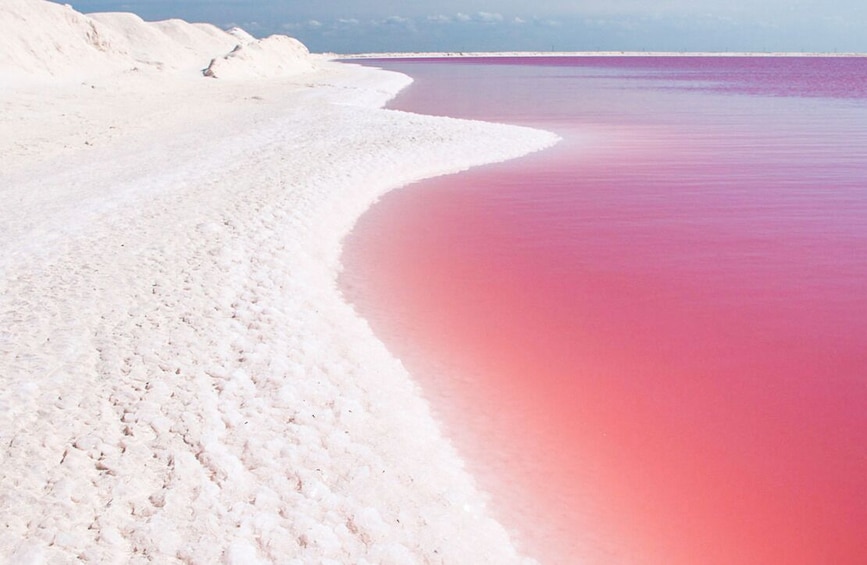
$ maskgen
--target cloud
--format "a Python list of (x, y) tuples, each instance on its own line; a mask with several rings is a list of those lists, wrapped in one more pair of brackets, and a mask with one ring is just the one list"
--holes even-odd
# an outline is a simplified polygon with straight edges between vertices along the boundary
[[(463, 12), (459, 12), (451, 16), (441, 14), (433, 15), (429, 15), (425, 18), (427, 22), (441, 24), (466, 23), (479, 23), (492, 24), (503, 23), (506, 19), (501, 13), (493, 12), (480, 11), (472, 14), (468, 14)], [(516, 18), (512, 21), (519, 23), (525, 22), (520, 18)]]
[(380, 21), (385, 24), (390, 25), (410, 25), (414, 22), (411, 19), (396, 15), (392, 15)]
[[(307, 30), (318, 30), (326, 26), (324, 23), (318, 20), (312, 19), (302, 22), (286, 22), (279, 25), (279, 28), (284, 31), (291, 32), (297, 32)], [(254, 22), (245, 22), (239, 26), (248, 31), (258, 30), (261, 26)]]
[(501, 14), (497, 13), (485, 12), (478, 12), (475, 17), (479, 21), (487, 23), (498, 23), (502, 22), (504, 18)]

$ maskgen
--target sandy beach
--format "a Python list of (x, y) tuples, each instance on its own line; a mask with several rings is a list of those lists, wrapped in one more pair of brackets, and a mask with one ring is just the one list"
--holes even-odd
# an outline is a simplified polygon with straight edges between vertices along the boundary
[(0, 559), (10, 563), (110, 562), (211, 563), (527, 563), (504, 527), (495, 520), (409, 374), (343, 300), (336, 286), (341, 239), (379, 195), (415, 180), (521, 155), (555, 143), (554, 135), (529, 129), (382, 110), (382, 105), (410, 81), (404, 75), (329, 61), (286, 37), (256, 40), (242, 32), (180, 22), (146, 23), (129, 14), (80, 15), (68, 7), (39, 0), (9, 0), (0, 5), (0, 281)]

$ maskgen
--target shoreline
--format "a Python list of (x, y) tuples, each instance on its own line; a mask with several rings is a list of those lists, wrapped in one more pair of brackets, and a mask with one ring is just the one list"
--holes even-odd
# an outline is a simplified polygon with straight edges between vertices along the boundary
[(857, 52), (826, 53), (820, 52), (662, 52), (628, 51), (533, 52), (518, 51), (514, 52), (397, 52), (346, 54), (327, 54), (328, 58), (346, 60), (356, 59), (413, 58), (483, 58), (544, 57), (708, 57), (715, 58), (738, 57), (748, 57), (827, 58), (838, 58), (867, 57), (867, 53)]
[(145, 557), (165, 561), (242, 563), (332, 560), (347, 562), (419, 562), (526, 563), (501, 525), (489, 515), (484, 497), (432, 415), (415, 382), (342, 297), (337, 287), (341, 242), (361, 213), (384, 193), (420, 179), (519, 156), (556, 143), (554, 134), (510, 126), (417, 115), (380, 109), (409, 80), (404, 75), (312, 58), (315, 70), (286, 77), (220, 81), (149, 69), (130, 74), (91, 76), (0, 90), (0, 107), (9, 136), (0, 143), (5, 165), (0, 177), (8, 205), (0, 215), (0, 427), (0, 499), (6, 512), (0, 554), (11, 561), (39, 563), (78, 558), (103, 562)]

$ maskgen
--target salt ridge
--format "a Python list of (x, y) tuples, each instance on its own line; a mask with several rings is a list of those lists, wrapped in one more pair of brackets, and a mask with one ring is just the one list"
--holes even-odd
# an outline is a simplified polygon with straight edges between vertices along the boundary
[(0, 29), (4, 32), (0, 40), (0, 72), (6, 79), (47, 77), (80, 79), (84, 77), (109, 76), (121, 71), (160, 70), (182, 71), (195, 76), (206, 70), (213, 77), (246, 79), (294, 74), (312, 70), (307, 49), (299, 41), (283, 36), (274, 36), (258, 40), (238, 28), (227, 32), (209, 24), (191, 24), (177, 19), (155, 22), (144, 22), (139, 16), (129, 13), (80, 14), (68, 6), (42, 0), (5, 0), (0, 9)]
[[(201, 69), (231, 52), (241, 36), (176, 21), (154, 25), (128, 15), (85, 16), (41, 0), (6, 0), (0, 7), (0, 189), (4, 202), (0, 215), (0, 561), (25, 564), (75, 561), (193, 563), (525, 563), (438, 427), (414, 382), (342, 298), (336, 286), (341, 239), (358, 217), (380, 194), (418, 179), (517, 156), (555, 143), (554, 135), (525, 128), (413, 115), (379, 108), (410, 81), (403, 75), (338, 63), (303, 54), (292, 41), (262, 42), (252, 71), (233, 60), (230, 81), (202, 78)], [(297, 60), (270, 73), (266, 61), (287, 46)], [(157, 30), (172, 39), (153, 53), (140, 49)]]

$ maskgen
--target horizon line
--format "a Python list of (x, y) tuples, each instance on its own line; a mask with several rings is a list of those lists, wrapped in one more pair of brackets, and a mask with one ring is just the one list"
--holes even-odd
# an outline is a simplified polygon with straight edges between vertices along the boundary
[(452, 51), (430, 52), (379, 52), (344, 54), (330, 52), (320, 53), (324, 55), (344, 59), (393, 58), (425, 58), (520, 57), (562, 57), (571, 56), (594, 57), (613, 57), (617, 56), (638, 57), (819, 57), (867, 57), (867, 52), (808, 52), (786, 51), (621, 51), (608, 50), (604, 51)]

